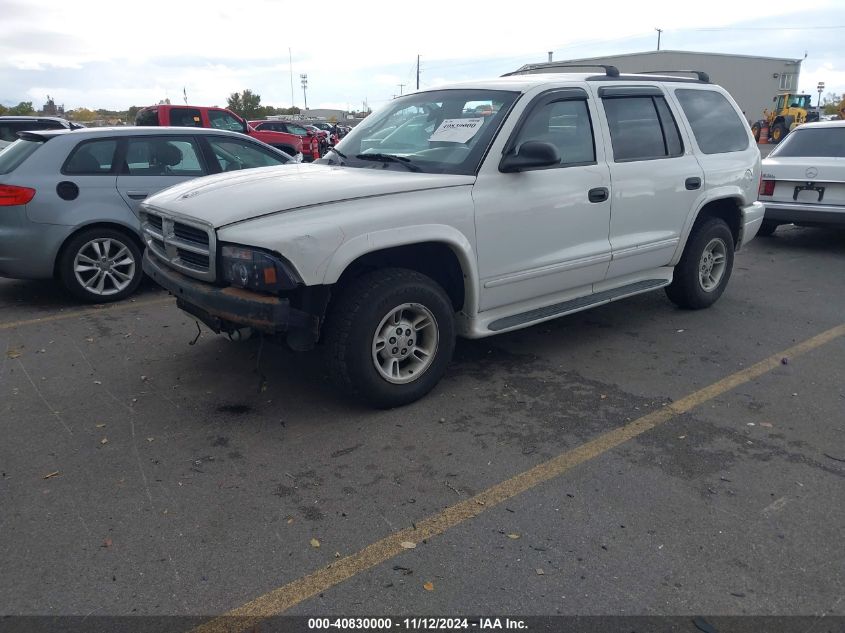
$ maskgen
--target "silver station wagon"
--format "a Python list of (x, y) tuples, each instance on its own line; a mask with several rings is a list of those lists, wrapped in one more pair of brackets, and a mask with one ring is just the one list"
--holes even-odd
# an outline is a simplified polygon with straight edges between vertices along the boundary
[(0, 276), (24, 279), (57, 278), (76, 298), (95, 303), (117, 301), (134, 292), (142, 278), (139, 203), (152, 194), (188, 179), (229, 171), (280, 165), (292, 160), (286, 153), (237, 133), (197, 128), (128, 127), (75, 130), (46, 130), (18, 132), (19, 139), (0, 151)]

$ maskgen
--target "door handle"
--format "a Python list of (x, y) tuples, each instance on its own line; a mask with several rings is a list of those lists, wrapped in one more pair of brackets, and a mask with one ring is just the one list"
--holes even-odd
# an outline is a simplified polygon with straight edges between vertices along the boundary
[(690, 177), (685, 180), (685, 186), (687, 190), (696, 190), (700, 188), (702, 184), (701, 178), (697, 177)]
[(149, 196), (149, 192), (137, 191), (130, 190), (126, 192), (128, 197), (137, 200), (142, 200)]
[(591, 203), (600, 203), (608, 200), (609, 196), (609, 190), (605, 187), (592, 188), (588, 193), (588, 198)]

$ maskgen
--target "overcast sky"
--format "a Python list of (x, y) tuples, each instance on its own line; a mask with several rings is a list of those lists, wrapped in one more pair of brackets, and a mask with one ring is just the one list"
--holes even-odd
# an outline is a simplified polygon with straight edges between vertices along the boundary
[(451, 81), (496, 76), (527, 63), (545, 61), (549, 49), (560, 59), (653, 50), (656, 44), (655, 26), (663, 29), (661, 48), (799, 58), (805, 57), (798, 89), (815, 94), (817, 81), (826, 81), (826, 91), (845, 93), (845, 4), (840, 0), (803, 0), (798, 11), (795, 3), (765, 3), (710, 0), (703, 4), (671, 0), (595, 2), (498, 2), (460, 3), (435, 0), (420, 2), (324, 2), (312, 4), (262, 0), (248, 2), (206, 0), (201, 3), (155, 0), (119, 3), (82, 0), (60, 4), (52, 0), (0, 0), (0, 103), (8, 105), (30, 100), (40, 109), (48, 94), (68, 109), (80, 107), (118, 109), (151, 104), (168, 97), (175, 103), (183, 100), (183, 87), (193, 105), (225, 105), (228, 94), (248, 88), (261, 95), (263, 104), (291, 106), (289, 48), (292, 54), (295, 106), (304, 104), (298, 75), (308, 73), (308, 106), (360, 109), (365, 98), (374, 109), (400, 92), (414, 89), (416, 54), (421, 54), (421, 88)]

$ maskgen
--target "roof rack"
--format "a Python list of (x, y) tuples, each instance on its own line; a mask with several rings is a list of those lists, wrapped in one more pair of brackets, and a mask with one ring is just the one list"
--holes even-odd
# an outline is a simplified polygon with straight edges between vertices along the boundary
[(656, 74), (679, 73), (693, 74), (697, 76), (698, 80), (705, 83), (710, 83), (710, 79), (709, 74), (703, 71), (691, 70), (659, 70), (655, 71), (642, 71), (636, 74)]
[(604, 68), (607, 77), (619, 77), (620, 73), (617, 67), (611, 65), (599, 64), (574, 64), (562, 62), (560, 63), (552, 63), (528, 64), (515, 71), (503, 74), (502, 77), (528, 73), (532, 70), (554, 68)]

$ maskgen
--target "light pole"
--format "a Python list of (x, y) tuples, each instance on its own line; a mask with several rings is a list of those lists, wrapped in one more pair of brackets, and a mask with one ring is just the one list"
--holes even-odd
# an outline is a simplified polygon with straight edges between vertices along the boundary
[(825, 87), (825, 83), (823, 82), (819, 82), (817, 86), (817, 88), (819, 96), (817, 104), (817, 108), (821, 113), (820, 106), (820, 102), (822, 94), (822, 93)]
[(304, 110), (307, 111), (307, 96), (308, 74), (300, 74), (301, 83), (303, 91), (304, 103)]

